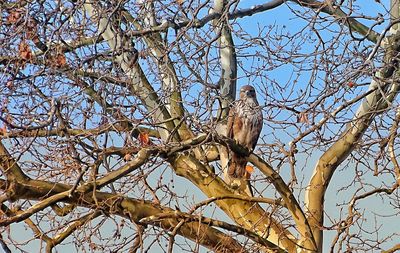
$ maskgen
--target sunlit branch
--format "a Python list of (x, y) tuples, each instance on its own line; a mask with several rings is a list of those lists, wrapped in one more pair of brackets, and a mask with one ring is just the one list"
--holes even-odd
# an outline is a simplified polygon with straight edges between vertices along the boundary
[(400, 244), (397, 244), (392, 247), (392, 248), (382, 251), (382, 253), (392, 253), (396, 252), (400, 250)]
[[(163, 91), (166, 96), (167, 107), (172, 117), (176, 117), (175, 125), (178, 129), (179, 137), (184, 140), (191, 138), (193, 135), (185, 122), (180, 122), (179, 119), (184, 119), (185, 115), (182, 98), (180, 81), (177, 75), (176, 70), (170, 55), (171, 48), (165, 47), (161, 34), (158, 33), (142, 36), (148, 48), (152, 53), (151, 54), (153, 60), (157, 66), (160, 73), (161, 73), (160, 78), (162, 85)], [(155, 25), (156, 16), (154, 8), (154, 4), (151, 0), (144, 3), (144, 8), (141, 13), (144, 17), (144, 25), (152, 27), (151, 26)], [(130, 22), (139, 30), (143, 29), (142, 25), (133, 17), (128, 12), (124, 12), (124, 15), (127, 19)]]
[(176, 212), (165, 212), (158, 215), (155, 215), (143, 218), (139, 221), (142, 223), (148, 223), (152, 224), (157, 222), (160, 220), (171, 218), (184, 219), (187, 221), (193, 221), (200, 222), (207, 225), (211, 226), (215, 226), (229, 231), (234, 232), (241, 234), (266, 247), (269, 249), (279, 252), (286, 252), (276, 245), (261, 237), (252, 231), (242, 227), (218, 220), (213, 219), (197, 215), (189, 215), (182, 212), (174, 211)]
[(255, 165), (270, 181), (275, 187), (281, 196), (284, 204), (288, 209), (292, 217), (297, 225), (297, 228), (300, 232), (302, 236), (302, 240), (307, 243), (304, 244), (311, 249), (317, 249), (317, 246), (312, 235), (311, 228), (306, 217), (297, 201), (292, 192), (286, 184), (278, 173), (267, 163), (260, 157), (254, 154), (249, 154), (249, 151), (245, 148), (239, 145), (232, 140), (227, 138), (222, 137), (218, 137), (217, 141), (224, 145), (228, 145), (230, 149), (237, 153), (240, 153), (244, 155), (249, 155), (248, 161)]
[[(347, 158), (370, 125), (373, 119), (380, 113), (385, 111), (398, 94), (399, 86), (398, 82), (388, 82), (397, 78), (396, 74), (398, 65), (397, 55), (400, 48), (400, 40), (399, 33), (395, 35), (388, 37), (384, 47), (385, 51), (383, 66), (374, 76), (369, 86), (369, 90), (375, 90), (363, 99), (354, 116), (335, 143), (327, 149), (317, 162), (314, 171), (313, 175), (306, 190), (305, 200), (308, 211), (307, 215), (319, 248), (322, 248), (323, 236), (321, 228), (323, 224), (324, 216), (323, 210), (325, 193), (333, 175), (340, 164)], [(383, 87), (379, 83), (385, 81)]]
[(94, 71), (96, 70), (88, 69), (71, 69), (71, 73), (75, 76), (84, 77), (89, 77), (98, 81), (102, 81), (113, 84), (123, 87), (127, 87), (130, 85), (130, 81), (125, 79), (116, 77), (110, 74), (99, 72)]
[(396, 137), (397, 137), (397, 133), (400, 120), (400, 109), (398, 108), (397, 110), (396, 117), (390, 130), (390, 134), (388, 144), (388, 149), (390, 158), (393, 164), (396, 177), (398, 185), (399, 183), (400, 185), (400, 168), (395, 151), (395, 146), (394, 142)]
[[(20, 181), (27, 180), (28, 178), (23, 172), (15, 160), (9, 153), (1, 141), (0, 142), (0, 168), (7, 178), (7, 180), (12, 181)], [(9, 197), (13, 193), (12, 191), (8, 193)]]
[[(297, 240), (289, 231), (284, 228), (272, 217), (256, 203), (243, 200), (227, 199), (214, 202), (238, 224), (244, 227), (244, 228), (253, 230), (259, 235), (266, 237), (270, 241), (289, 251), (294, 250)], [(209, 197), (214, 197), (230, 195), (236, 192), (223, 182), (220, 178), (215, 176), (212, 172), (210, 173), (206, 166), (190, 155), (175, 155), (168, 160), (178, 175), (187, 178), (193, 183)], [(245, 192), (239, 191), (238, 194), (248, 196)]]
[(27, 131), (30, 131), (40, 129), (46, 127), (52, 123), (54, 114), (55, 114), (56, 108), (54, 99), (53, 98), (50, 102), (50, 110), (47, 114), (48, 116), (46, 120), (41, 121), (37, 122), (37, 125), (30, 126), (30, 125), (23, 126), (17, 125), (12, 122), (1, 116), (0, 115), (0, 120), (4, 122), (5, 124), (11, 128), (19, 129)]
[(52, 252), (52, 249), (63, 241), (75, 231), (83, 225), (89, 221), (90, 221), (96, 218), (102, 214), (102, 212), (98, 210), (97, 210), (90, 213), (81, 217), (75, 221), (72, 222), (65, 227), (63, 231), (62, 231), (52, 238), (51, 238), (47, 241), (46, 250), (48, 253)]
[(87, 185), (92, 185), (97, 187), (100, 188), (113, 182), (137, 169), (147, 161), (151, 155), (157, 152), (157, 150), (153, 149), (154, 150), (146, 149), (141, 149), (137, 154), (134, 159), (128, 162), (123, 166), (120, 168), (109, 173), (103, 177), (98, 179), (96, 179), (96, 182), (90, 183)]
[(73, 204), (69, 205), (65, 205), (64, 207), (60, 207), (58, 204), (55, 204), (51, 205), (52, 210), (59, 216), (65, 216), (69, 214), (75, 209), (76, 205)]
[(372, 42), (376, 43), (378, 39), (379, 34), (374, 31), (363, 24), (359, 22), (354, 18), (350, 17), (344, 12), (341, 10), (340, 6), (335, 5), (330, 1), (325, 1), (321, 2), (312, 0), (289, 0), (297, 3), (302, 6), (308, 7), (331, 15), (339, 19), (344, 21), (342, 22), (350, 28), (350, 29), (355, 31), (363, 36)]
[[(175, 29), (186, 28), (200, 28), (204, 26), (210, 22), (214, 20), (220, 19), (223, 14), (219, 12), (214, 12), (203, 17), (199, 19), (179, 21), (175, 22), (170, 20), (163, 20), (161, 24), (153, 27), (147, 28), (137, 31), (133, 31), (129, 32), (129, 36), (141, 36), (153, 33), (164, 32), (171, 28)], [(228, 19), (231, 20), (247, 16), (251, 16), (255, 14), (263, 12), (268, 10), (273, 9), (281, 5), (286, 1), (282, 0), (273, 0), (267, 3), (253, 6), (253, 7), (235, 11), (231, 13), (226, 14)]]
[(302, 236), (301, 240), (301, 244), (308, 248), (312, 250), (317, 250), (317, 245), (313, 236), (311, 228), (307, 219), (302, 209), (294, 196), (292, 192), (277, 172), (267, 163), (262, 159), (255, 154), (251, 154), (248, 159), (252, 163), (269, 179), (281, 196), (293, 219), (297, 225), (297, 228)]
[(31, 220), (33, 219), (27, 218), (29, 219), (25, 219), (24, 221), (34, 233), (35, 237), (41, 240), (42, 240), (48, 244), (52, 241), (50, 237), (41, 231), (39, 227)]
[(35, 204), (26, 210), (19, 213), (14, 216), (8, 218), (2, 219), (0, 219), (0, 226), (5, 226), (9, 225), (13, 223), (22, 221), (28, 218), (34, 214), (44, 209), (49, 206), (62, 200), (66, 198), (70, 195), (70, 191), (66, 191), (54, 195), (43, 200)]
[[(81, 38), (78, 40), (64, 41), (56, 43), (52, 42), (51, 44), (46, 45), (50, 50), (54, 48), (56, 48), (62, 52), (65, 53), (73, 52), (75, 50), (79, 48), (95, 44), (103, 41), (104, 39), (103, 38), (98, 36), (93, 36), (95, 37), (87, 37)], [(45, 52), (41, 51), (40, 51), (32, 53), (36, 56), (42, 56)]]
[(0, 135), (0, 139), (11, 138), (36, 137), (44, 137), (57, 136), (64, 137), (66, 132), (71, 136), (79, 137), (83, 137), (96, 136), (106, 133), (115, 132), (131, 132), (135, 136), (141, 133), (146, 133), (150, 136), (155, 138), (159, 138), (158, 132), (152, 129), (146, 127), (142, 127), (138, 126), (133, 129), (130, 129), (130, 121), (121, 120), (116, 122), (102, 125), (96, 128), (90, 129), (77, 129), (69, 128), (63, 129), (59, 128), (55, 128), (48, 130), (41, 129), (33, 130), (29, 130), (11, 131), (4, 133)]
[[(80, 186), (76, 184), (69, 189), (63, 192), (58, 193), (52, 196), (42, 200), (26, 210), (12, 217), (6, 219), (0, 220), (0, 225), (4, 226), (8, 225), (12, 223), (21, 221), (42, 210), (64, 199), (69, 199), (77, 192), (81, 192), (86, 193), (92, 190), (94, 186), (101, 187), (114, 181), (131, 172), (139, 167), (148, 159), (152, 152), (146, 149), (142, 149), (137, 155), (136, 158), (129, 162), (124, 166), (118, 170), (114, 171), (99, 179), (95, 184), (91, 183), (87, 183)], [(8, 166), (7, 161), (0, 161), (0, 167), (4, 170), (9, 170)], [(20, 169), (16, 163), (12, 166), (16, 167), (15, 171), (20, 171)], [(18, 179), (13, 181), (14, 185), (19, 181), (23, 181)]]
[(216, 0), (212, 9), (212, 13), (219, 13), (221, 16), (221, 20), (214, 20), (213, 25), (216, 33), (218, 37), (220, 59), (221, 71), (219, 83), (219, 87), (221, 96), (221, 104), (219, 110), (219, 117), (223, 119), (228, 115), (229, 106), (235, 98), (236, 91), (237, 75), (237, 61), (236, 52), (231, 30), (229, 25), (227, 21), (224, 17), (228, 13), (230, 6), (226, 0)]
[[(208, 135), (200, 135), (194, 138), (184, 141), (165, 147), (160, 147), (156, 146), (147, 148), (143, 148), (136, 154), (135, 158), (128, 162), (126, 164), (115, 170), (114, 170), (103, 177), (95, 180), (97, 182), (89, 182), (83, 185), (82, 188), (86, 192), (93, 187), (100, 188), (113, 182), (137, 169), (147, 161), (152, 155), (157, 154), (168, 157), (171, 154), (172, 150), (174, 154), (193, 148), (197, 145), (201, 145), (201, 143), (211, 136)], [(80, 187), (76, 190), (80, 191)]]
[(346, 108), (358, 102), (370, 94), (374, 92), (379, 88), (377, 87), (359, 95), (352, 99), (342, 104), (334, 110), (334, 111), (323, 118), (316, 124), (307, 130), (299, 134), (299, 136), (294, 139), (290, 144), (291, 146), (294, 145), (302, 139), (311, 133), (321, 128), (329, 119), (333, 119), (337, 114)]
[(394, 191), (398, 189), (399, 185), (398, 184), (394, 184), (392, 188), (381, 188), (375, 189), (365, 193), (359, 195), (354, 197), (353, 198), (349, 207), (349, 212), (354, 209), (354, 206), (358, 200), (364, 199), (372, 195), (381, 193), (385, 193), (389, 195), (393, 193)]
[(196, 210), (203, 206), (209, 205), (209, 204), (219, 200), (228, 199), (234, 199), (243, 200), (251, 202), (265, 203), (273, 205), (277, 205), (279, 206), (286, 207), (285, 203), (280, 199), (273, 199), (265, 198), (253, 197), (238, 195), (226, 195), (224, 196), (212, 197), (196, 204), (191, 208), (192, 211)]
[[(175, 211), (167, 207), (156, 205), (146, 201), (123, 197), (115, 193), (95, 192), (96, 203), (91, 193), (85, 194), (77, 194), (65, 200), (68, 203), (73, 203), (90, 208), (101, 208), (104, 212), (128, 218), (137, 223), (143, 218), (166, 212), (171, 212)], [(239, 243), (230, 236), (223, 233), (218, 230), (206, 225), (201, 224), (198, 222), (186, 222), (177, 233), (199, 243), (206, 247), (216, 251), (223, 249), (231, 250), (231, 252), (237, 252), (241, 251), (242, 247)], [(24, 184), (25, 191), (19, 192), (19, 198), (24, 199), (38, 200), (42, 196), (48, 195), (57, 196), (70, 191), (71, 187), (68, 185), (37, 180), (31, 180)], [(167, 219), (155, 224), (167, 230), (171, 230), (179, 223), (179, 219)], [(5, 180), (0, 180), (0, 188), (4, 190), (5, 184)], [(197, 235), (201, 232), (201, 236)]]
[(5, 253), (10, 253), (12, 252), (5, 242), (1, 234), (0, 235), (0, 244)]
[[(158, 95), (147, 79), (140, 65), (136, 62), (132, 62), (132, 52), (125, 51), (116, 56), (115, 60), (120, 66), (131, 80), (131, 85), (128, 87), (133, 95), (137, 95), (142, 100), (148, 111), (152, 116), (155, 123), (171, 118), (170, 114), (161, 101)], [(112, 26), (114, 25), (113, 20), (102, 16), (101, 8), (96, 5), (100, 3), (93, 3), (85, 2), (84, 7), (86, 11), (96, 23), (99, 29), (99, 36), (102, 36), (108, 44), (110, 48), (114, 49), (119, 48), (131, 48), (132, 46), (129, 41), (124, 35), (114, 31)], [(173, 122), (167, 122), (164, 127), (159, 129), (160, 135), (163, 140), (167, 140), (170, 134), (167, 130), (171, 130), (175, 127)]]

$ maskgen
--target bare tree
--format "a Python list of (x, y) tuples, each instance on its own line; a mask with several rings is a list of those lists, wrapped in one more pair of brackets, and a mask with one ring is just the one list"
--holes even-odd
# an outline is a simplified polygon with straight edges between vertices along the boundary
[[(0, 243), (4, 251), (51, 252), (55, 249), (74, 248), (78, 251), (111, 252), (145, 252), (157, 249), (167, 252), (196, 252), (206, 249), (217, 252), (359, 252), (372, 251), (393, 252), (400, 249), (398, 228), (400, 170), (397, 154), (400, 111), (397, 97), (400, 41), (398, 0), (387, 2), (291, 0), (270, 0), (251, 7), (241, 0), (187, 1), (72, 1), (1, 1), (0, 56), (1, 69), (0, 182), (1, 196)], [(254, 153), (226, 137), (227, 117), (239, 87), (246, 84), (254, 85), (263, 111), (264, 129)], [(246, 179), (231, 178), (226, 172), (231, 151), (248, 157)]]

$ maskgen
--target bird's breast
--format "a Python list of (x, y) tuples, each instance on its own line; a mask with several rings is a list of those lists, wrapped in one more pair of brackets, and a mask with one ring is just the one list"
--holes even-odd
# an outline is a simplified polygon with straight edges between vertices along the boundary
[(250, 149), (253, 148), (253, 136), (255, 135), (255, 131), (260, 132), (262, 127), (262, 112), (259, 106), (255, 107), (243, 106), (237, 112), (237, 116), (234, 123), (233, 132), (233, 138), (240, 144), (245, 146)]

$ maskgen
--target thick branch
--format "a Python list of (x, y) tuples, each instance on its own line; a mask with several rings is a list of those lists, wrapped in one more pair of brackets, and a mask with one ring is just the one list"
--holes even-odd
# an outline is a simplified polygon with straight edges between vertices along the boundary
[[(233, 40), (231, 31), (227, 19), (223, 19), (214, 22), (215, 32), (219, 38), (218, 38), (221, 69), (222, 73), (220, 79), (219, 84), (221, 95), (221, 100), (220, 117), (224, 118), (228, 115), (229, 109), (229, 105), (235, 100), (237, 75), (237, 60), (235, 46)], [(230, 6), (226, 0), (214, 0), (214, 7), (212, 11), (221, 15), (226, 15), (229, 10), (229, 6)]]
[[(130, 219), (134, 222), (140, 224), (140, 220), (144, 218), (168, 212), (174, 212), (174, 210), (145, 201), (122, 197), (121, 195), (101, 192), (95, 192), (94, 197), (92, 193), (82, 194), (77, 194), (68, 199), (64, 202), (71, 203), (90, 208), (97, 209), (99, 208), (110, 214), (115, 214)], [(231, 237), (209, 226), (196, 222), (186, 222), (177, 233), (217, 252), (241, 252), (243, 248), (238, 242)], [(25, 190), (19, 192), (18, 199), (40, 200), (44, 196), (53, 196), (64, 192), (68, 192), (73, 186), (37, 180), (32, 180), (20, 186)], [(171, 230), (179, 223), (179, 219), (173, 218), (169, 218), (154, 224), (167, 230)], [(0, 186), (4, 189), (5, 184), (4, 180), (0, 180)]]
[(307, 219), (299, 204), (295, 198), (292, 192), (277, 172), (267, 163), (261, 158), (254, 154), (249, 154), (247, 149), (238, 144), (234, 141), (230, 139), (222, 137), (216, 137), (221, 144), (228, 145), (230, 149), (237, 153), (244, 155), (249, 155), (248, 161), (255, 165), (271, 182), (282, 198), (283, 202), (288, 209), (292, 216), (302, 237), (300, 241), (303, 246), (311, 250), (316, 250), (317, 248), (316, 243), (312, 235), (312, 231)]
[(311, 228), (307, 219), (302, 209), (297, 201), (294, 196), (292, 192), (280, 176), (272, 167), (261, 158), (254, 154), (251, 154), (248, 159), (251, 163), (255, 165), (263, 174), (269, 178), (271, 182), (275, 187), (275, 188), (281, 196), (284, 202), (297, 226), (296, 226), (302, 237), (300, 241), (300, 245), (304, 246), (305, 248), (313, 251), (317, 251), (317, 245), (313, 236)]
[(393, 164), (396, 177), (398, 185), (399, 183), (400, 185), (400, 166), (398, 161), (397, 160), (397, 156), (395, 152), (395, 144), (394, 144), (396, 136), (397, 136), (397, 132), (400, 120), (400, 108), (397, 109), (396, 117), (390, 130), (390, 134), (388, 142), (388, 150), (390, 158)]
[(135, 56), (127, 49), (133, 49), (131, 44), (125, 36), (113, 30), (114, 23), (112, 19), (106, 18), (103, 15), (100, 8), (97, 9), (94, 4), (87, 2), (84, 5), (85, 10), (87, 11), (93, 20), (98, 20), (97, 24), (100, 32), (100, 34), (108, 44), (111, 49), (126, 49), (115, 57), (116, 64), (117, 62), (125, 73), (131, 80), (131, 85), (128, 87), (131, 91), (133, 95), (137, 95), (142, 101), (151, 115), (155, 123), (162, 122), (166, 122), (162, 127), (159, 128), (160, 135), (164, 141), (169, 139), (169, 134), (168, 130), (172, 131), (175, 127), (173, 122), (165, 120), (171, 118), (170, 114), (162, 103), (157, 94), (146, 78), (139, 64), (135, 61), (131, 62)]
[[(128, 36), (141, 36), (153, 33), (164, 32), (171, 28), (175, 29), (188, 28), (190, 27), (195, 28), (200, 28), (204, 26), (210, 22), (221, 18), (222, 14), (218, 12), (214, 12), (207, 15), (200, 19), (186, 20), (178, 22), (174, 22), (165, 20), (161, 24), (148, 28), (136, 31), (131, 31)], [(235, 11), (227, 14), (227, 18), (230, 20), (247, 16), (251, 16), (255, 14), (263, 12), (267, 10), (273, 9), (281, 5), (286, 1), (282, 0), (274, 0), (267, 3), (259, 5), (256, 5), (250, 8)]]
[(12, 181), (17, 181), (15, 180), (22, 181), (27, 180), (28, 178), (17, 164), (17, 163), (13, 157), (12, 157), (4, 146), (0, 140), (0, 168), (5, 175), (7, 176), (7, 180)]
[(306, 7), (318, 10), (344, 21), (343, 23), (349, 27), (350, 29), (355, 31), (365, 37), (370, 41), (376, 43), (380, 35), (374, 31), (363, 24), (359, 22), (355, 19), (350, 17), (344, 12), (343, 12), (339, 6), (333, 5), (332, 1), (325, 1), (321, 2), (312, 0), (290, 0), (302, 6), (306, 6)]
[(75, 231), (80, 227), (89, 221), (94, 219), (102, 214), (102, 212), (97, 210), (84, 216), (73, 222), (72, 222), (65, 227), (63, 231), (62, 231), (52, 238), (49, 238), (49, 239), (46, 246), (46, 252), (52, 252), (52, 249), (63, 241)]
[(140, 223), (154, 223), (160, 220), (171, 218), (182, 218), (188, 221), (196, 221), (210, 226), (214, 226), (243, 235), (260, 244), (272, 250), (279, 252), (285, 252), (277, 246), (261, 237), (252, 231), (229, 223), (197, 215), (190, 215), (180, 212), (175, 211), (170, 213), (166, 212), (159, 214), (161, 215), (156, 215), (148, 217), (141, 219)]
[[(296, 244), (297, 240), (291, 235), (289, 231), (282, 227), (279, 222), (273, 219), (270, 214), (265, 212), (257, 203), (252, 203), (248, 201), (235, 199), (228, 199), (224, 200), (219, 200), (215, 202), (228, 216), (238, 224), (245, 228), (253, 231), (259, 235), (266, 238), (269, 241), (290, 252), (294, 252), (297, 246)], [(231, 195), (235, 192), (229, 187), (218, 177), (213, 174), (209, 173), (207, 167), (205, 166), (192, 156), (176, 155), (175, 157), (171, 157), (169, 161), (177, 174), (188, 179), (193, 183), (205, 194), (210, 198), (229, 195)], [(244, 192), (239, 193), (248, 196)]]
[[(182, 102), (183, 101), (181, 93), (181, 85), (176, 72), (174, 64), (169, 55), (169, 51), (171, 48), (166, 47), (160, 33), (153, 33), (153, 34), (142, 36), (147, 45), (147, 48), (151, 50), (153, 61), (157, 64), (160, 74), (160, 78), (162, 82), (163, 91), (166, 98), (167, 107), (172, 117), (177, 118), (175, 124), (178, 128), (179, 136), (183, 139), (190, 139), (193, 135), (188, 128), (185, 122), (180, 121), (184, 116), (184, 110)], [(153, 26), (156, 19), (154, 11), (154, 5), (152, 1), (145, 2), (142, 15), (148, 17), (144, 19), (146, 26)], [(135, 18), (131, 16), (128, 12), (124, 12), (124, 16), (134, 25), (136, 29), (141, 30), (144, 29)]]
[[(389, 80), (396, 80), (396, 69), (398, 65), (397, 55), (400, 47), (399, 37), (397, 34), (386, 39), (389, 41), (385, 44), (385, 54), (383, 66), (380, 72), (376, 73), (368, 89), (375, 91), (366, 96), (360, 105), (353, 119), (348, 125), (345, 131), (341, 134), (339, 139), (320, 157), (314, 169), (313, 175), (306, 190), (305, 200), (308, 211), (308, 216), (310, 224), (319, 249), (322, 249), (322, 242), (323, 240), (321, 227), (323, 226), (324, 207), (324, 196), (331, 179), (336, 169), (348, 156), (354, 149), (376, 115), (386, 110), (390, 104), (395, 98), (399, 90), (399, 84), (396, 82), (390, 82)], [(379, 84), (383, 81), (384, 85)]]
[(395, 245), (391, 248), (387, 250), (382, 251), (381, 253), (392, 253), (396, 252), (400, 250), (400, 244), (397, 244)]
[(93, 136), (97, 136), (105, 133), (114, 132), (129, 132), (136, 136), (140, 133), (146, 133), (155, 138), (159, 138), (159, 135), (157, 131), (144, 127), (137, 127), (132, 130), (130, 125), (130, 121), (121, 120), (113, 123), (107, 124), (102, 125), (96, 128), (90, 129), (81, 129), (63, 128), (41, 129), (31, 130), (11, 131), (0, 135), (0, 138), (12, 138), (35, 137), (45, 137), (58, 136), (63, 137), (66, 133), (70, 136), (82, 137)]

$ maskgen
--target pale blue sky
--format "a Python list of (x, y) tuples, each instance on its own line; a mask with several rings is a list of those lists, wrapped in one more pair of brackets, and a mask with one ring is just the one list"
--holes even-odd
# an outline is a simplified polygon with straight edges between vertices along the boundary
[[(307, 20), (294, 16), (288, 7), (295, 9), (300, 7), (292, 3), (288, 3), (288, 6), (284, 5), (272, 10), (249, 17), (244, 17), (237, 21), (243, 29), (252, 34), (257, 34), (259, 27), (271, 25), (280, 30), (282, 29), (290, 33), (295, 33), (300, 29), (308, 26)], [(337, 219), (347, 212), (347, 205), (338, 208), (337, 204), (350, 200), (354, 190), (361, 184), (356, 182), (347, 191), (339, 191), (342, 187), (351, 183), (355, 175), (355, 163), (351, 162), (345, 166), (341, 166), (333, 178), (326, 196), (326, 209), (327, 213), (326, 226), (331, 226), (330, 219)], [(273, 102), (271, 97), (264, 93), (276, 95), (277, 91), (265, 89), (259, 83), (267, 84), (272, 81), (279, 83), (291, 82), (294, 78), (291, 74), (293, 66), (285, 65), (274, 69), (266, 70), (269, 80), (265, 80), (263, 76), (247, 77), (240, 67), (238, 74), (238, 90), (242, 84), (254, 83), (259, 92), (259, 99), (261, 104), (267, 104)], [(388, 209), (390, 204), (377, 196), (361, 202), (360, 212), (366, 211), (365, 223), (371, 230), (374, 225), (375, 219), (382, 219), (384, 226), (382, 233), (389, 233), (396, 232), (400, 226), (400, 220), (393, 217), (377, 217), (372, 214), (390, 215), (393, 209)], [(303, 186), (308, 182), (317, 159), (323, 152), (315, 151), (311, 156), (298, 154), (297, 175), (300, 182)], [(173, 179), (178, 195), (191, 195), (193, 203), (203, 200), (206, 197), (187, 180), (179, 177), (167, 171), (164, 176), (168, 179)], [(362, 12), (366, 15), (375, 16), (378, 12), (383, 14), (387, 12), (382, 6), (388, 6), (388, 0), (384, 1), (379, 6), (374, 0), (364, 0)], [(266, 121), (264, 126), (263, 135), (267, 143), (273, 131), (282, 143), (287, 143), (293, 139), (287, 134), (287, 130), (272, 130)], [(31, 234), (18, 224), (12, 224), (12, 234), (18, 233), (18, 237), (22, 240), (30, 238)], [(383, 176), (377, 177), (367, 174), (365, 178), (366, 182), (376, 186), (392, 180)], [(223, 220), (230, 221), (220, 210), (210, 207), (205, 211), (205, 215)], [(324, 252), (328, 252), (333, 237), (336, 232), (325, 232)], [(56, 252), (72, 252), (76, 249), (70, 244), (65, 246), (61, 245), (56, 247)], [(297, 79), (300, 90), (302, 83), (308, 82), (310, 73), (305, 72)], [(290, 180), (289, 166), (284, 165), (280, 172), (282, 176), (286, 181)], [(237, 57), (244, 67), (252, 65), (251, 61), (242, 56), (240, 51)], [(243, 1), (238, 5), (242, 8), (247, 8), (261, 2), (260, 1)], [(40, 240), (34, 240), (25, 247), (27, 250), (39, 248)], [(350, 97), (358, 92), (365, 91), (366, 87), (362, 87), (346, 95)], [(149, 180), (149, 184), (157, 184), (157, 172)], [(304, 51), (313, 51), (312, 44), (304, 44)], [(330, 32), (321, 31), (321, 35), (328, 40), (331, 36)], [(303, 200), (304, 189), (295, 193), (300, 195), (301, 204)], [(256, 182), (256, 187), (263, 188), (264, 181)], [(290, 118), (283, 114), (281, 119), (296, 121), (296, 119)], [(386, 23), (374, 29), (378, 32), (381, 32)], [(162, 252), (160, 248), (154, 247), (151, 252)], [(234, 40), (236, 44), (240, 44), (240, 39), (236, 36)], [(386, 244), (391, 246), (397, 242), (393, 241)], [(367, 24), (372, 22), (364, 20), (363, 23)], [(286, 94), (277, 94), (283, 98)], [(254, 52), (250, 48), (247, 53)], [(356, 168), (362, 171), (362, 166)], [(110, 233), (107, 228), (104, 233)], [(321, 147), (322, 151), (328, 147)], [(71, 238), (65, 242), (71, 242)], [(200, 252), (206, 252), (203, 248)]]

